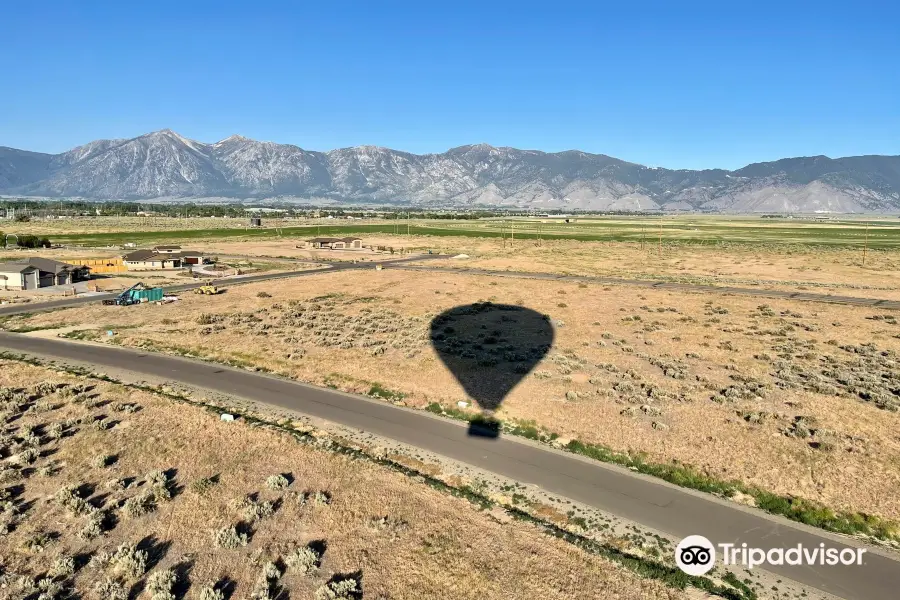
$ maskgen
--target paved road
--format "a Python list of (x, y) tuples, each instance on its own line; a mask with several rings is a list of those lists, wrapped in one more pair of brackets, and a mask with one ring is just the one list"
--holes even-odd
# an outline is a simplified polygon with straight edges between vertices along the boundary
[[(359, 269), (370, 269), (379, 264), (386, 268), (431, 272), (562, 281), (570, 281), (601, 284), (616, 284), (658, 289), (723, 294), (730, 294), (871, 307), (881, 309), (900, 310), (900, 302), (884, 299), (829, 295), (812, 293), (719, 286), (593, 276), (564, 275), (551, 273), (516, 271), (499, 271), (460, 267), (433, 267), (425, 265), (408, 265), (407, 262), (448, 258), (447, 255), (425, 255), (374, 262), (349, 263), (303, 260), (293, 261), (324, 265), (321, 269), (251, 275), (233, 279), (215, 280), (215, 284), (222, 287), (275, 279), (315, 275), (336, 270)], [(90, 303), (114, 297), (115, 293), (66, 298), (37, 304), (19, 304), (0, 307), (0, 316), (30, 312), (44, 311)], [(210, 283), (210, 280), (166, 287), (166, 291), (175, 292), (186, 291)]]
[[(350, 262), (294, 261), (298, 263), (309, 262), (324, 266), (322, 268), (241, 276), (234, 278), (212, 280), (206, 279), (184, 284), (164, 287), (166, 292), (177, 292), (188, 291), (206, 285), (213, 284), (223, 288), (250, 283), (275, 279), (300, 277), (342, 270), (367, 269), (374, 269), (375, 265), (390, 266), (412, 261), (447, 258), (441, 255), (426, 255), (380, 261), (354, 263)], [(97, 302), (117, 296), (119, 292), (69, 297), (51, 301), (32, 304), (14, 304), (0, 307), (0, 316), (26, 313), (39, 312)]]
[[(623, 470), (509, 437), (494, 439), (468, 436), (465, 425), (382, 402), (209, 363), (115, 347), (52, 340), (0, 332), (0, 348), (92, 364), (98, 369), (117, 368), (216, 391), (295, 411), (397, 440), (568, 497), (678, 537), (694, 534), (704, 535), (715, 543), (734, 542), (762, 548), (804, 546), (812, 548), (823, 542), (830, 547), (848, 547), (824, 536), (777, 519)], [(769, 567), (770, 571), (848, 599), (873, 600), (896, 600), (900, 589), (900, 562), (868, 552), (863, 566)]]
[(866, 306), (896, 310), (900, 309), (900, 301), (895, 301), (883, 299), (833, 295), (752, 288), (745, 288), (632, 279), (592, 276), (565, 275), (550, 273), (515, 271), (500, 271), (460, 267), (436, 267), (412, 265), (401, 265), (393, 268), (414, 271), (441, 272), (475, 275), (593, 283), (598, 284), (618, 284), (658, 289), (741, 295), (851, 305)]

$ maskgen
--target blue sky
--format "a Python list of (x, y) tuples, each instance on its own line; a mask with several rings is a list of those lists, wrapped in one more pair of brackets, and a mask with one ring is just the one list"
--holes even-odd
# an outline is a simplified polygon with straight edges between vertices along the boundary
[(219, 2), (195, 1), (113, 2), (6, 2), (0, 10), (0, 145), (55, 153), (96, 138), (131, 137), (167, 127), (201, 141), (215, 141), (234, 133), (321, 150), (367, 143), (421, 153), (477, 142), (554, 151), (576, 148), (646, 164), (676, 168), (735, 168), (748, 163), (799, 155), (900, 154), (900, 9), (896, 1), (818, 2), (515, 2), (458, 0), (453, 2)]

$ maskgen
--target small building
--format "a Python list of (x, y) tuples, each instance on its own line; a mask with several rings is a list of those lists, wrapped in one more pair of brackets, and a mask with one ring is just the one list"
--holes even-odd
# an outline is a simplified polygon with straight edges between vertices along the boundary
[(210, 262), (201, 252), (189, 250), (181, 250), (181, 246), (158, 246), (151, 249), (139, 250), (126, 254), (122, 259), (128, 270), (160, 270), (184, 268), (189, 265), (201, 265)]
[(182, 264), (180, 256), (174, 256), (170, 253), (159, 253), (154, 250), (145, 249), (132, 252), (123, 256), (123, 261), (126, 267), (130, 270), (156, 270), (181, 268)]
[(251, 217), (250, 220), (250, 226), (253, 227), (261, 227), (262, 225), (261, 218), (259, 217)]
[(324, 237), (317, 237), (305, 241), (307, 246), (316, 249), (362, 249), (362, 239), (357, 237), (346, 237), (342, 238)]
[(59, 285), (67, 285), (90, 278), (90, 268), (83, 265), (75, 265), (41, 257), (31, 257), (23, 260), (0, 264), (0, 288), (12, 290), (25, 290), (41, 288)]

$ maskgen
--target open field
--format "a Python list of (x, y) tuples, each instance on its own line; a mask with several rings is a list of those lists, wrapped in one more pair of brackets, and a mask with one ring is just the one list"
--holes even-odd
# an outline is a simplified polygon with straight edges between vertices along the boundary
[[(796, 497), (848, 512), (862, 512), (892, 521), (900, 520), (900, 451), (898, 399), (900, 336), (896, 316), (862, 308), (751, 299), (579, 284), (375, 270), (326, 274), (312, 278), (242, 286), (212, 299), (188, 296), (176, 305), (123, 308), (88, 306), (6, 320), (5, 328), (50, 328), (79, 323), (97, 328), (69, 335), (96, 340), (108, 327), (118, 332), (112, 343), (192, 355), (267, 370), (304, 381), (377, 396), (419, 408), (442, 406), (448, 411), (467, 395), (435, 354), (429, 339), (429, 323), (437, 313), (455, 306), (487, 301), (525, 306), (550, 316), (555, 330), (554, 348), (502, 403), (497, 415), (510, 422), (529, 423), (558, 435), (558, 445), (587, 444), (609, 448), (650, 463), (687, 465), (703, 477), (735, 482), (784, 497)], [(516, 348), (498, 340), (472, 345), (471, 352), (503, 365), (515, 360)], [(896, 526), (884, 525), (881, 532), (894, 537)]]
[[(423, 236), (373, 235), (364, 237), (365, 243), (396, 248), (397, 253), (433, 251), (452, 256), (464, 253), (470, 257), (464, 260), (426, 263), (431, 267), (448, 266), (592, 276), (601, 276), (798, 291), (892, 299), (900, 299), (900, 252), (891, 250), (869, 251), (862, 266), (862, 251), (857, 249), (769, 245), (762, 247), (737, 244), (722, 246), (676, 245), (666, 243), (659, 252), (655, 245), (634, 243), (587, 242), (570, 240), (505, 242), (499, 239), (477, 238), (434, 238)], [(267, 256), (332, 260), (365, 259), (369, 256), (350, 251), (309, 250), (297, 248), (295, 240), (277, 239), (203, 242), (204, 250), (225, 255)]]
[(6, 232), (47, 235), (57, 243), (92, 245), (120, 244), (128, 241), (147, 244), (179, 240), (242, 238), (252, 239), (278, 236), (309, 237), (316, 235), (399, 235), (407, 233), (435, 237), (465, 237), (498, 238), (513, 236), (521, 240), (573, 239), (593, 241), (653, 243), (661, 237), (663, 242), (696, 245), (714, 245), (723, 243), (760, 244), (790, 244), (833, 247), (862, 247), (866, 242), (870, 248), (900, 248), (900, 223), (897, 219), (839, 220), (823, 222), (797, 219), (764, 219), (755, 217), (701, 216), (581, 217), (568, 224), (561, 218), (538, 219), (452, 220), (372, 221), (341, 223), (337, 220), (290, 220), (264, 219), (264, 228), (252, 229), (239, 219), (187, 219), (124, 217), (120, 218), (102, 217), (3, 224)]
[[(106, 600), (130, 597), (245, 598), (365, 598), (604, 598), (677, 600), (688, 594), (637, 576), (614, 563), (582, 551), (521, 521), (497, 519), (462, 499), (431, 489), (396, 471), (298, 442), (287, 433), (219, 420), (218, 414), (152, 393), (2, 359), (0, 375), (3, 396), (2, 487), (3, 494), (0, 598), (94, 598)], [(342, 595), (325, 593), (322, 586), (353, 579), (359, 587)], [(213, 583), (223, 596), (203, 590)]]

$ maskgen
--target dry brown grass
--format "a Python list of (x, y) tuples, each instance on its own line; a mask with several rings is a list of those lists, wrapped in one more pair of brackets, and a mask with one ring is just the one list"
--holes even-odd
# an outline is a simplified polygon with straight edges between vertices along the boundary
[[(62, 575), (57, 578), (88, 598), (94, 585), (109, 575), (107, 570), (86, 563), (92, 556), (130, 542), (148, 551), (149, 572), (172, 568), (179, 574), (178, 591), (191, 587), (187, 597), (196, 597), (203, 582), (229, 578), (237, 582), (234, 598), (246, 598), (265, 560), (286, 559), (292, 550), (319, 539), (328, 544), (319, 570), (310, 576), (289, 567), (280, 582), (294, 597), (307, 598), (333, 574), (360, 572), (366, 598), (622, 598), (682, 598), (685, 594), (639, 578), (612, 563), (584, 553), (519, 522), (499, 523), (464, 500), (440, 493), (390, 470), (298, 444), (285, 434), (219, 420), (215, 414), (146, 392), (132, 391), (115, 384), (87, 381), (41, 368), (5, 360), (0, 365), (0, 386), (20, 388), (47, 381), (97, 385), (89, 393), (76, 396), (57, 393), (36, 401), (45, 409), (7, 415), (3, 433), (21, 441), (27, 427), (36, 427), (41, 456), (27, 468), (16, 469), (24, 478), (2, 485), (10, 490), (17, 508), (13, 531), (3, 538), (0, 554), (5, 573), (41, 578), (60, 557), (75, 557), (75, 578)], [(231, 550), (217, 549), (211, 543), (214, 530), (240, 521), (234, 502), (250, 493), (276, 504), (275, 514), (255, 522), (248, 546)], [(79, 493), (92, 505), (109, 512), (102, 537), (88, 541), (77, 536), (86, 518), (60, 506), (53, 496), (66, 485), (83, 486)], [(157, 496), (155, 511), (131, 518), (119, 509), (125, 499), (147, 491), (146, 474), (158, 469), (168, 471), (172, 500)], [(326, 491), (332, 496), (330, 505), (298, 504), (295, 496), (303, 492)], [(294, 480), (286, 490), (267, 488), (266, 479), (276, 473), (289, 473)], [(59, 440), (50, 435), (53, 424), (71, 420)], [(103, 431), (89, 424), (105, 414), (114, 424)], [(25, 597), (11, 585), (0, 591), (1, 598)], [(119, 575), (135, 593), (142, 587), (137, 578)], [(102, 468), (94, 458), (101, 454), (116, 457), (112, 464)], [(115, 409), (120, 402), (140, 406), (135, 413)], [(219, 482), (204, 488), (192, 483), (212, 476)], [(128, 487), (110, 485), (123, 480)], [(53, 475), (44, 473), (53, 464)]]
[[(900, 324), (870, 318), (882, 312), (863, 308), (579, 284), (374, 270), (243, 286), (211, 299), (189, 296), (174, 305), (123, 308), (90, 306), (10, 321), (10, 326), (66, 322), (110, 323), (122, 326), (114, 342), (184, 352), (241, 365), (257, 365), (297, 379), (367, 394), (373, 384), (404, 393), (407, 405), (423, 407), (431, 401), (453, 406), (467, 395), (435, 354), (426, 337), (430, 318), (448, 308), (477, 301), (519, 304), (550, 315), (556, 322), (555, 349), (534, 369), (547, 377), (528, 376), (502, 403), (501, 418), (532, 420), (561, 436), (644, 454), (649, 461), (681, 461), (722, 479), (737, 479), (786, 496), (795, 494), (841, 509), (867, 512), (893, 519), (900, 518), (900, 500), (894, 492), (900, 485), (900, 413), (882, 409), (846, 390), (822, 373), (830, 369), (818, 357), (833, 356), (838, 373), (847, 373), (859, 355), (834, 345), (875, 344), (878, 352), (900, 352)], [(339, 295), (319, 302), (331, 323), (311, 330), (284, 324), (290, 300), (302, 301), (329, 294)], [(361, 322), (392, 325), (398, 331), (357, 335), (374, 342), (368, 347), (332, 347), (324, 336), (348, 331)], [(803, 384), (787, 390), (779, 359), (835, 390)], [(872, 377), (898, 377), (895, 354), (879, 367), (863, 367)], [(750, 377), (767, 387), (761, 393), (732, 398), (733, 392), (746, 387), (738, 378)], [(798, 416), (818, 433), (806, 437), (790, 436)], [(683, 380), (665, 375), (667, 365), (683, 370)], [(884, 378), (883, 400), (895, 399)], [(202, 312), (221, 322), (197, 323)], [(257, 298), (259, 290), (267, 290), (273, 298)], [(383, 355), (373, 350), (388, 339)], [(576, 392), (577, 401), (566, 400), (568, 391)]]
[[(511, 243), (495, 238), (483, 238), (387, 235), (362, 235), (365, 243), (416, 252), (430, 249), (446, 254), (468, 254), (470, 259), (448, 263), (454, 266), (467, 266), (497, 270), (513, 270), (630, 278), (654, 278), (673, 281), (689, 281), (706, 284), (793, 290), (828, 294), (900, 299), (900, 254), (895, 251), (870, 250), (864, 267), (861, 250), (790, 245), (739, 245), (717, 246), (664, 244), (660, 255), (655, 245), (648, 242), (643, 249), (639, 243), (545, 240), (539, 245), (535, 240), (521, 240)], [(297, 239), (211, 242), (203, 246), (210, 251), (261, 256), (286, 256), (298, 258), (345, 258), (349, 253), (296, 249)], [(429, 266), (445, 266), (430, 261)]]

